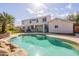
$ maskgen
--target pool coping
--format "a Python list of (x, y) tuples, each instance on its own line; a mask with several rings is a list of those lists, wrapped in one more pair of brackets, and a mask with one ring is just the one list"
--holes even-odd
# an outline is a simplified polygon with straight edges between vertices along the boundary
[(16, 33), (18, 34), (10, 35), (10, 36), (6, 38), (0, 39), (2, 41), (8, 41), (10, 38), (15, 37), (22, 34), (45, 34), (49, 37), (53, 37), (58, 38), (65, 40), (69, 40), (74, 42), (79, 43), (79, 38), (74, 36), (64, 35), (55, 34), (43, 33)]

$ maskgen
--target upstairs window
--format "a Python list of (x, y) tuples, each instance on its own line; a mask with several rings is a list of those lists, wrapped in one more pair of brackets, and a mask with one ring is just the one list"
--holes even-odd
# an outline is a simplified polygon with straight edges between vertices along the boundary
[(36, 19), (32, 19), (32, 21), (36, 21)]
[(38, 19), (36, 19), (37, 24), (38, 23)]
[(32, 23), (31, 19), (29, 23)]
[(46, 22), (47, 21), (46, 16), (44, 19), (43, 17), (43, 22)]
[(22, 24), (24, 24), (24, 21), (22, 21)]

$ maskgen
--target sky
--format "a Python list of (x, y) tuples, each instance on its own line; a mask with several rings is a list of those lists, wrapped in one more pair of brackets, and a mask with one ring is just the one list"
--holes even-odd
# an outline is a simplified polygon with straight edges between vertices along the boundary
[(72, 13), (76, 14), (76, 12), (79, 12), (79, 4), (77, 3), (0, 3), (0, 13), (2, 13), (4, 11), (14, 16), (15, 18), (15, 25), (20, 25), (22, 20), (36, 17), (38, 16), (42, 16), (49, 15), (52, 17), (50, 18), (56, 18), (54, 17), (62, 18), (66, 17), (68, 14), (72, 14)]

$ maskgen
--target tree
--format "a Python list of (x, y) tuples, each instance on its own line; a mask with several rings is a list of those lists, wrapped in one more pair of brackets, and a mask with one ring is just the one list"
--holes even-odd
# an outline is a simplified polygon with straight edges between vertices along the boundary
[(76, 24), (79, 24), (79, 14), (77, 14), (76, 17)]
[(79, 24), (79, 13), (75, 13), (77, 14), (71, 14), (67, 16), (67, 19), (70, 21), (76, 22), (76, 24)]
[(71, 21), (75, 21), (75, 17), (74, 14), (70, 14), (72, 15), (69, 15), (68, 14), (67, 19)]
[(6, 32), (6, 29), (7, 25), (13, 26), (13, 22), (15, 18), (11, 15), (7, 13), (3, 12), (4, 13), (0, 13), (0, 22), (2, 25), (2, 33)]

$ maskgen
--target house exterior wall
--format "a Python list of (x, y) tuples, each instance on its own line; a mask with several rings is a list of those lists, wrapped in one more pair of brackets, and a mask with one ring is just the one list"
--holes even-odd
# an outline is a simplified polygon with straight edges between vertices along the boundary
[(49, 22), (49, 32), (58, 33), (73, 33), (73, 23), (72, 22), (68, 22), (60, 20), (54, 20), (51, 22)]

